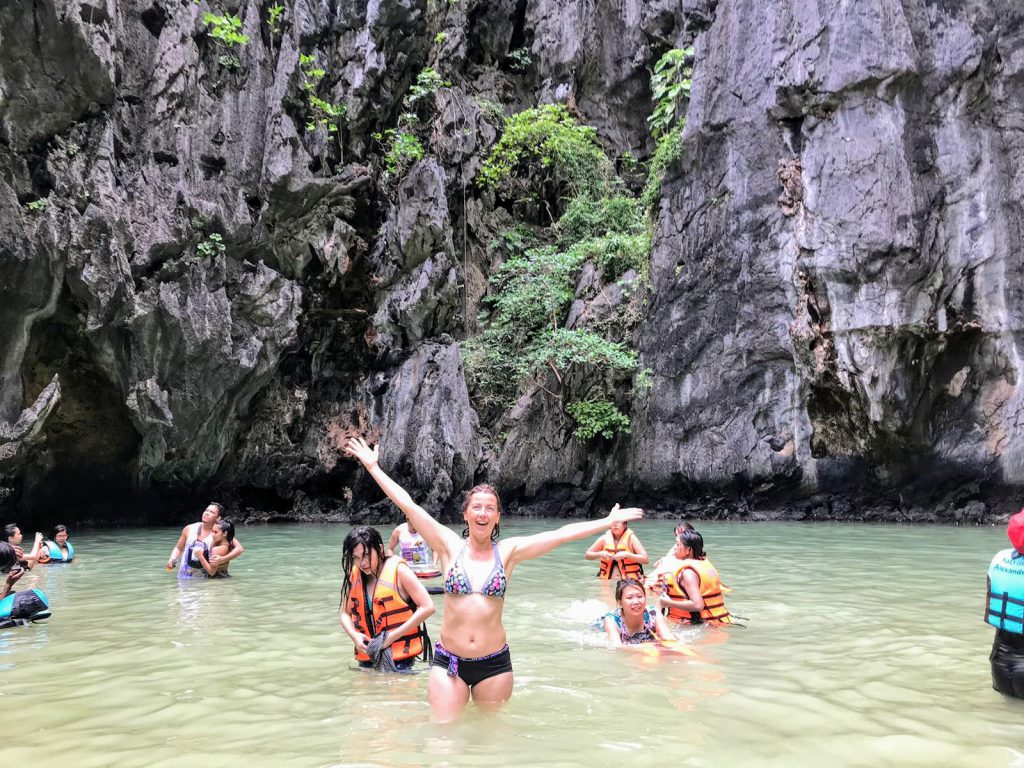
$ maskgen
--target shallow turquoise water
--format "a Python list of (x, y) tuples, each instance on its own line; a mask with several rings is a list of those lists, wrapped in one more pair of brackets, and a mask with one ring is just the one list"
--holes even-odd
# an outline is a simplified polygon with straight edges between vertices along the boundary
[[(987, 563), (1006, 543), (1002, 528), (708, 523), (699, 525), (712, 559), (733, 591), (728, 605), (748, 620), (748, 628), (682, 630), (700, 658), (658, 660), (606, 649), (588, 626), (609, 598), (581, 556), (591, 541), (577, 542), (516, 569), (504, 611), (516, 673), (515, 697), (501, 714), (487, 717), (473, 710), (453, 727), (429, 723), (425, 676), (389, 678), (352, 670), (351, 644), (337, 625), (341, 541), (348, 526), (281, 526), (239, 530), (247, 552), (231, 566), (232, 580), (179, 582), (162, 567), (179, 529), (144, 529), (86, 532), (74, 536), (76, 563), (37, 569), (19, 585), (47, 591), (55, 614), (46, 624), (0, 632), (0, 717), (5, 765), (102, 766), (570, 766), (637, 765), (1024, 766), (1024, 703), (1005, 699), (991, 690), (987, 657), (993, 632), (981, 620)], [(643, 521), (634, 528), (650, 552), (660, 556), (671, 543), (671, 524)], [(533, 532), (553, 523), (504, 519), (504, 535)]]

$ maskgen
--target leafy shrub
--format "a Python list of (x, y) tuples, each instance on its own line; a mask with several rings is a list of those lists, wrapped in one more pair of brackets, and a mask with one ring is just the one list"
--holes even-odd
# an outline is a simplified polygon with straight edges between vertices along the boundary
[(29, 211), (36, 212), (41, 212), (45, 211), (49, 203), (49, 198), (41, 198), (27, 203), (26, 207)]
[(411, 86), (405, 102), (410, 106), (414, 106), (418, 102), (426, 98), (431, 97), (441, 88), (451, 87), (452, 83), (441, 76), (437, 71), (430, 67), (425, 67), (417, 76), (415, 84)]
[(393, 176), (399, 176), (405, 173), (411, 165), (423, 158), (425, 153), (424, 147), (418, 137), (407, 129), (398, 128), (372, 134), (372, 137), (384, 147), (385, 153), (384, 159), (386, 172)]
[(487, 120), (493, 124), (500, 124), (505, 118), (505, 108), (500, 102), (482, 97), (478, 97), (476, 100), (481, 113)]
[(225, 47), (230, 48), (247, 44), (249, 40), (248, 36), (240, 32), (242, 21), (238, 16), (220, 15), (206, 12), (203, 17), (203, 23), (208, 26), (207, 33), (219, 44)]
[(644, 209), (651, 210), (657, 205), (661, 197), (661, 189), (667, 170), (682, 157), (681, 134), (681, 128), (671, 130), (660, 138), (657, 143), (655, 152), (650, 162), (648, 178), (640, 198)]
[(635, 234), (625, 234), (618, 232), (612, 232), (603, 236), (587, 240), (574, 247), (574, 251), (584, 259), (595, 262), (605, 276), (618, 276), (631, 269), (643, 276), (647, 276), (651, 243), (649, 234), (646, 230)]
[(267, 22), (269, 30), (272, 36), (278, 35), (281, 31), (281, 16), (286, 8), (279, 2), (271, 6), (268, 10)]
[(602, 400), (588, 400), (570, 403), (566, 409), (577, 425), (573, 435), (582, 440), (589, 440), (599, 436), (608, 439), (612, 438), (618, 432), (629, 433), (629, 418), (624, 414), (611, 402)]
[(217, 233), (209, 233), (197, 246), (197, 256), (200, 258), (207, 258), (224, 255), (226, 249), (221, 235)]
[(317, 65), (316, 57), (312, 55), (300, 54), (299, 62), (303, 80), (302, 88), (305, 92), (310, 113), (305, 125), (306, 132), (315, 131), (318, 127), (325, 126), (332, 135), (339, 132), (339, 121), (346, 116), (346, 106), (342, 104), (335, 104), (319, 97), (317, 93), (321, 82), (326, 74), (325, 70)]
[(619, 195), (613, 197), (595, 198), (580, 196), (572, 199), (555, 227), (558, 237), (558, 242), (563, 248), (592, 237), (602, 236), (610, 232), (635, 233), (642, 231), (646, 225), (636, 198)]
[(641, 198), (644, 208), (651, 211), (660, 200), (662, 183), (668, 168), (680, 159), (682, 154), (681, 135), (685, 119), (676, 120), (679, 108), (690, 97), (692, 68), (689, 64), (694, 54), (693, 47), (682, 49), (671, 49), (662, 56), (655, 66), (651, 81), (652, 95), (656, 107), (647, 120), (652, 136), (657, 141), (654, 155), (651, 160), (646, 183)]
[(509, 70), (516, 73), (526, 73), (532, 64), (532, 57), (529, 49), (522, 47), (509, 51), (506, 57), (506, 62)]
[(655, 107), (648, 119), (652, 137), (656, 139), (670, 130), (676, 122), (677, 111), (683, 100), (690, 97), (692, 69), (687, 62), (692, 59), (694, 52), (692, 46), (685, 49), (672, 49), (666, 52), (655, 65), (651, 81), (652, 94)]
[(514, 256), (506, 261), (490, 279), (494, 292), (488, 297), (488, 302), (493, 307), (499, 322), (516, 330), (511, 335), (523, 344), (544, 327), (557, 327), (574, 297), (575, 278), (581, 263), (577, 254), (547, 246), (528, 249), (522, 256)]
[(597, 140), (596, 130), (591, 127), (579, 125), (563, 104), (549, 104), (526, 110), (505, 119), (503, 136), (492, 149), (479, 171), (478, 182), (482, 187), (497, 189), (512, 179), (537, 174), (541, 184), (551, 183), (561, 188), (571, 196), (582, 195), (602, 196), (608, 190), (611, 164)]

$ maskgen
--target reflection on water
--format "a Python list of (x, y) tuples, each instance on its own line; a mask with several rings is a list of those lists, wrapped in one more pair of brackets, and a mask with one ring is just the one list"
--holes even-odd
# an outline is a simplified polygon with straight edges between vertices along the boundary
[[(517, 569), (510, 582), (505, 616), (516, 675), (515, 698), (495, 717), (469, 710), (463, 721), (443, 727), (429, 723), (425, 674), (389, 678), (354, 670), (351, 645), (337, 626), (343, 527), (297, 526), (242, 530), (247, 554), (232, 564), (232, 579), (179, 581), (163, 567), (178, 530), (135, 529), (76, 535), (76, 563), (36, 569), (21, 585), (46, 590), (55, 612), (49, 623), (0, 632), (0, 711), (6, 764), (76, 766), (283, 766), (601, 766), (637, 761), (649, 765), (681, 765), (1024, 766), (1024, 702), (1008, 701), (991, 690), (987, 657), (992, 632), (980, 620), (987, 563), (1004, 545), (1003, 530), (881, 526), (701, 524), (712, 558), (730, 587), (729, 608), (749, 619), (747, 628), (682, 628), (678, 636), (697, 652), (694, 658), (608, 650), (592, 624), (611, 604), (610, 590), (592, 577), (596, 566), (581, 559), (590, 541), (579, 542)], [(643, 522), (635, 528), (650, 552), (663, 552), (672, 540), (670, 523)], [(538, 523), (506, 521), (507, 536), (539, 530)]]

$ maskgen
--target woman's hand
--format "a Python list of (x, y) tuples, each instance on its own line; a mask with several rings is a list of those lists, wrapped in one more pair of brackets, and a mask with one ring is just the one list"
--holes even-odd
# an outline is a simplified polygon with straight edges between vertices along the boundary
[(370, 639), (369, 637), (362, 633), (357, 633), (353, 639), (354, 643), (359, 651), (366, 653), (367, 651), (367, 646)]
[(353, 437), (348, 440), (343, 449), (343, 453), (347, 456), (357, 459), (367, 470), (370, 470), (378, 464), (379, 456), (379, 445), (371, 448), (363, 437)]
[(628, 523), (643, 518), (643, 510), (640, 508), (620, 508), (619, 504), (615, 504), (606, 519), (609, 526), (619, 522)]
[(20, 565), (15, 565), (7, 575), (6, 582), (8, 589), (12, 587), (19, 580), (20, 580), (25, 573), (25, 569)]

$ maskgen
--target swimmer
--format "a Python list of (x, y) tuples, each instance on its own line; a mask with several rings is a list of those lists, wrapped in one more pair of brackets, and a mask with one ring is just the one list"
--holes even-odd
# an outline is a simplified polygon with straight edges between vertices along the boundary
[(38, 562), (42, 564), (47, 563), (71, 563), (74, 557), (74, 549), (70, 541), (67, 527), (63, 525), (56, 525), (53, 529), (50, 539), (44, 541), (40, 549)]
[(610, 529), (597, 539), (584, 555), (585, 560), (600, 560), (598, 578), (608, 580), (615, 578), (620, 579), (633, 579), (642, 580), (644, 576), (643, 565), (649, 562), (649, 556), (637, 537), (626, 523), (615, 523)]
[[(343, 581), (339, 622), (354, 644), (356, 659), (361, 667), (372, 668), (374, 664), (366, 649), (372, 639), (383, 634), (383, 648), (390, 648), (395, 667), (400, 670), (410, 669), (418, 655), (430, 656), (430, 642), (424, 623), (436, 610), (433, 601), (420, 581), (399, 555), (385, 556), (381, 535), (374, 527), (361, 526), (352, 530), (343, 541)], [(368, 615), (365, 608), (368, 604), (373, 607)]]
[(664, 617), (656, 611), (647, 610), (646, 591), (642, 583), (634, 579), (622, 579), (616, 583), (615, 600), (619, 607), (613, 612), (606, 614), (602, 621), (609, 643), (613, 646), (633, 645), (659, 641), (674, 640), (673, 635)]
[(394, 554), (399, 554), (419, 578), (432, 578), (440, 575), (437, 556), (410, 522), (402, 522), (392, 532), (387, 545), (386, 553), (389, 557)]
[(6, 577), (0, 590), (0, 601), (6, 598), (12, 593), (15, 584), (24, 576), (26, 569), (19, 564), (18, 555), (13, 545), (5, 541), (0, 543), (0, 575), (5, 573)]
[(993, 689), (1003, 694), (1017, 698), (1024, 698), (1024, 509), (1010, 518), (1007, 528), (1007, 535), (1012, 547), (998, 552), (990, 562), (987, 579), (987, 606), (985, 620), (996, 629), (989, 659)]
[(439, 522), (413, 501), (410, 495), (381, 469), (378, 462), (379, 447), (370, 448), (362, 438), (351, 438), (344, 447), (345, 454), (358, 459), (384, 492), (403, 512), (439, 556), (444, 577), (444, 614), (428, 685), (428, 698), (433, 719), (447, 723), (457, 718), (471, 698), (481, 709), (494, 710), (510, 698), (513, 687), (512, 663), (502, 619), (507, 581), (519, 563), (541, 556), (566, 543), (597, 534), (616, 523), (641, 519), (642, 509), (620, 509), (617, 504), (605, 519), (567, 524), (555, 530), (499, 541), (500, 500), (490, 485), (479, 485), (467, 492), (462, 511), (465, 526), (461, 537)]
[(32, 549), (26, 554), (22, 547), (23, 535), (16, 523), (8, 523), (0, 533), (0, 542), (5, 542), (11, 545), (21, 566), (26, 569), (30, 569), (38, 562), (40, 555), (40, 550), (43, 540), (43, 534), (36, 531)]
[(726, 607), (718, 572), (704, 556), (702, 537), (696, 530), (684, 530), (678, 537), (673, 556), (662, 561), (660, 568), (648, 581), (653, 592), (663, 592), (658, 602), (667, 612), (669, 617), (686, 623), (728, 624), (734, 622)]
[(234, 539), (235, 527), (232, 521), (222, 517), (214, 523), (212, 544), (208, 547), (205, 543), (197, 542), (193, 548), (193, 552), (197, 559), (200, 566), (209, 578), (226, 578), (230, 576), (228, 572), (229, 561), (223, 557), (230, 552), (232, 543)]
[[(179, 578), (190, 578), (201, 566), (191, 554), (195, 541), (201, 541), (209, 548), (213, 541), (213, 526), (223, 514), (222, 505), (212, 502), (204, 509), (201, 522), (191, 524), (184, 527), (167, 563), (167, 570), (172, 571), (179, 562), (179, 556), (186, 555), (181, 561), (178, 572)], [(227, 554), (211, 556), (212, 564), (217, 565), (222, 561), (231, 561), (245, 552), (237, 537), (231, 540), (231, 548)]]

